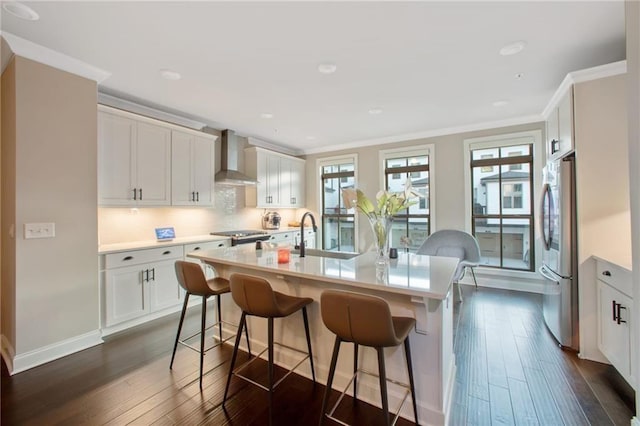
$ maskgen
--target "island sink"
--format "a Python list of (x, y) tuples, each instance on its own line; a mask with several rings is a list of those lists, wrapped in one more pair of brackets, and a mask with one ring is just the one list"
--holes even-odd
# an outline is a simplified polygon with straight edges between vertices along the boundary
[[(338, 259), (346, 260), (351, 259), (359, 255), (361, 253), (353, 252), (347, 252), (333, 251), (317, 249), (305, 248), (305, 256), (311, 256), (324, 257)], [(300, 251), (298, 250), (292, 250), (290, 254), (299, 255)]]

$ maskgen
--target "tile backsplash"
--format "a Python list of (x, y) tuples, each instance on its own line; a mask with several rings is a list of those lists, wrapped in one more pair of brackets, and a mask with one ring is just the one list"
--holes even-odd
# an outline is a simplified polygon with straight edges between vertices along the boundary
[[(261, 219), (265, 209), (245, 208), (244, 195), (244, 189), (240, 187), (219, 187), (215, 189), (215, 206), (207, 208), (201, 207), (150, 207), (130, 208), (102, 207), (98, 209), (98, 230), (99, 244), (108, 244), (137, 241), (155, 240), (155, 227), (174, 226), (177, 237), (182, 237), (208, 234), (213, 231), (244, 229), (261, 229)], [(298, 219), (302, 216), (302, 212), (295, 209), (279, 209), (283, 226), (292, 220)]]

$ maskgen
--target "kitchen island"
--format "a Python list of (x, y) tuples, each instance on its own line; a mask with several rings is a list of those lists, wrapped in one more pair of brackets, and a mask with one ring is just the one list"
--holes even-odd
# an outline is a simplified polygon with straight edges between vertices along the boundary
[[(393, 315), (416, 317), (416, 327), (410, 336), (420, 424), (447, 424), (455, 373), (455, 358), (453, 352), (453, 313), (452, 280), (458, 260), (454, 258), (428, 256), (402, 253), (383, 270), (375, 268), (375, 253), (366, 253), (347, 259), (308, 255), (302, 258), (292, 253), (289, 263), (279, 264), (276, 249), (257, 250), (251, 244), (188, 254), (214, 267), (220, 276), (228, 278), (234, 271), (268, 278), (275, 291), (297, 296), (310, 297), (315, 301), (308, 309), (313, 352), (317, 380), (326, 383), (335, 336), (323, 325), (319, 303), (321, 293), (327, 289), (339, 289), (377, 295), (388, 301)], [(306, 348), (304, 331), (299, 318), (293, 317), (275, 321), (275, 339), (291, 347)], [(388, 378), (408, 383), (402, 346), (385, 350)], [(342, 390), (352, 375), (353, 345), (344, 345), (340, 355), (333, 388)], [(380, 407), (379, 385), (377, 379), (364, 375), (358, 382), (358, 398)], [(251, 341), (261, 348), (266, 346), (266, 322), (261, 318), (250, 317), (248, 322)], [(362, 348), (359, 354), (359, 366), (369, 371), (377, 371), (377, 359), (374, 349)], [(275, 363), (289, 367), (296, 364), (299, 354), (276, 350)], [(224, 316), (233, 322), (241, 315), (230, 297), (222, 297)], [(401, 388), (389, 383), (390, 410), (395, 411), (403, 395)], [(401, 413), (403, 417), (413, 420), (411, 403), (406, 402)], [(295, 372), (311, 378), (309, 366), (304, 362)]]

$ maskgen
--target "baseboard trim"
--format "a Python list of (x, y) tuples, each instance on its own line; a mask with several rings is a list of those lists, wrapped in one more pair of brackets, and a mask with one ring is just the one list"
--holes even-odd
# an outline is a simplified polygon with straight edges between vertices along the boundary
[[(544, 282), (539, 279), (535, 279), (511, 276), (500, 274), (493, 275), (489, 273), (482, 273), (476, 272), (478, 287), (484, 287), (509, 290), (519, 291), (543, 294), (544, 292)], [(470, 273), (467, 273), (460, 282), (461, 284), (473, 286), (475, 285)]]
[(9, 372), (13, 371), (13, 360), (15, 356), (15, 351), (12, 344), (9, 341), (4, 334), (0, 338), (1, 351), (1, 355), (4, 360), (6, 365)]
[[(99, 329), (88, 333), (48, 345), (37, 349), (13, 356), (11, 366), (9, 373), (13, 375), (71, 354), (103, 343)], [(4, 356), (4, 343), (3, 345), (3, 358)], [(8, 368), (10, 363), (7, 363)]]

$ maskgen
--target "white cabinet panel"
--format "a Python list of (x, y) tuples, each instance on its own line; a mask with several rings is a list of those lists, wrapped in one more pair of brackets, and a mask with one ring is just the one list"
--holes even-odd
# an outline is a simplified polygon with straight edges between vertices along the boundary
[(172, 205), (193, 206), (211, 206), (213, 202), (213, 192), (215, 164), (214, 159), (214, 143), (213, 139), (198, 136), (184, 132), (172, 131)]
[(547, 160), (553, 160), (561, 157), (574, 150), (574, 133), (573, 129), (574, 125), (573, 106), (573, 87), (570, 87), (566, 94), (560, 101), (557, 107), (551, 113), (546, 123), (547, 139)]
[(150, 267), (148, 286), (149, 286), (150, 310), (155, 311), (180, 304), (182, 297), (181, 287), (177, 281), (175, 270), (174, 261), (157, 262), (148, 266)]
[(170, 179), (171, 165), (171, 130), (159, 126), (146, 123), (137, 123), (137, 140), (135, 157), (138, 193), (137, 198), (138, 205), (170, 205)]
[(99, 111), (98, 128), (99, 156), (98, 168), (99, 190), (99, 205), (130, 205), (133, 201), (133, 190), (136, 186), (135, 177), (134, 156), (136, 136), (136, 122), (127, 118)]
[(246, 175), (256, 178), (259, 183), (254, 187), (245, 188), (246, 205), (250, 207), (269, 208), (296, 208), (304, 206), (305, 171), (304, 166), (304, 160), (258, 148), (251, 147), (245, 150)]
[(140, 317), (148, 313), (148, 306), (141, 268), (137, 266), (132, 266), (111, 270), (107, 270), (106, 275), (105, 291), (106, 297), (105, 303), (106, 319), (106, 326), (111, 326), (118, 323)]
[(598, 323), (597, 336), (598, 348), (635, 390), (634, 372), (631, 365), (632, 349), (630, 344), (631, 338), (631, 331), (634, 325), (632, 322), (633, 300), (619, 290), (626, 288), (631, 279), (631, 272), (616, 265), (598, 259), (596, 269), (598, 273), (597, 287), (597, 313)]

